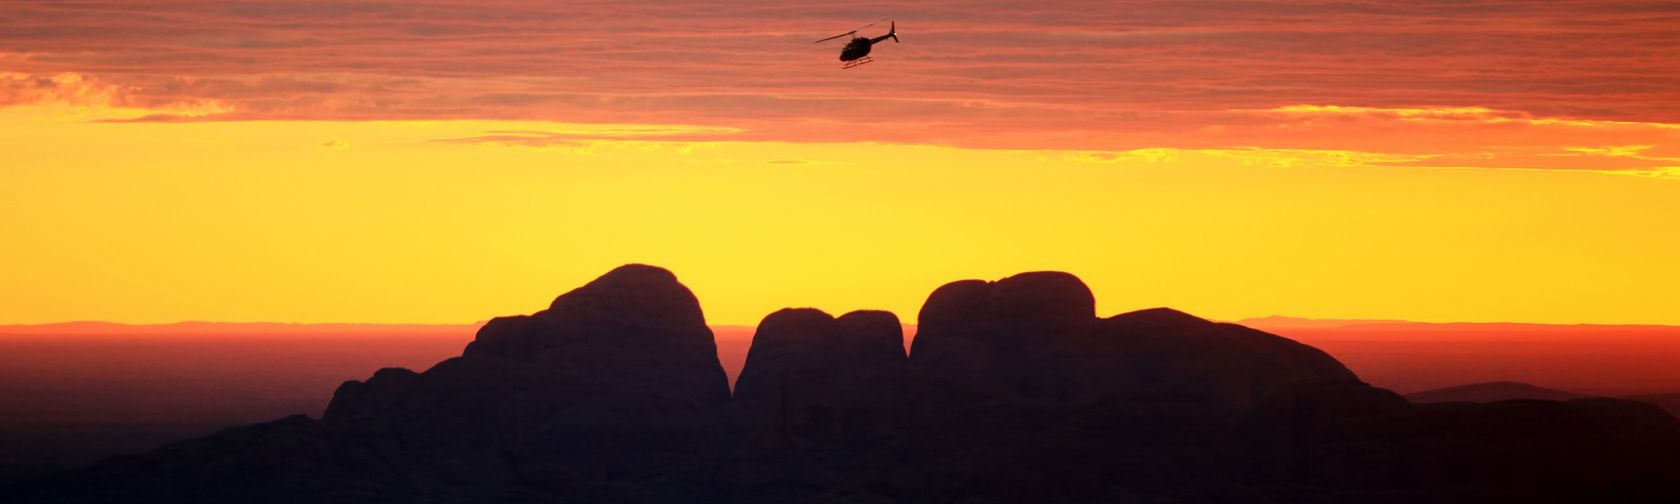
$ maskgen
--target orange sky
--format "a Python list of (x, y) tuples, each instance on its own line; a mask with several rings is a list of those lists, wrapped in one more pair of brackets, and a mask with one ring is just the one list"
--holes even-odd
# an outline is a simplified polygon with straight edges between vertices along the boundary
[[(697, 291), (712, 323), (749, 324), (782, 305), (891, 309), (910, 322), (926, 293), (947, 280), (1056, 268), (1085, 277), (1105, 314), (1161, 304), (1224, 320), (1266, 315), (1429, 320), (1680, 324), (1680, 232), (1680, 10), (1664, 2), (1480, 2), (1422, 7), (1406, 2), (1327, 6), (1304, 2), (919, 3), (908, 5), (669, 2), (164, 2), (5, 2), (0, 16), (0, 324), (94, 319), (120, 321), (467, 322), (540, 308), (555, 295), (626, 261), (665, 265)], [(830, 48), (809, 42), (887, 14), (896, 18), (904, 43), (879, 48), (875, 64), (841, 72)]]

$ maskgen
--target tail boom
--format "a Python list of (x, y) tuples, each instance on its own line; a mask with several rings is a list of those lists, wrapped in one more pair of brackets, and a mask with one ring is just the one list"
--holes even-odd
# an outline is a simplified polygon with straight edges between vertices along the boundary
[(892, 22), (890, 26), (889, 33), (882, 36), (870, 39), (870, 44), (878, 43), (890, 38), (896, 43), (900, 41), (899, 40), (896, 34), (896, 23)]

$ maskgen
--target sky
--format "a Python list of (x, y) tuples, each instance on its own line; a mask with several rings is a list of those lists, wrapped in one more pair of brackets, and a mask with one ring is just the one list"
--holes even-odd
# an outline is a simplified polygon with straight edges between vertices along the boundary
[[(0, 323), (220, 321), (462, 323), (541, 309), (555, 296), (625, 262), (666, 266), (695, 291), (713, 324), (751, 324), (781, 306), (892, 310), (909, 324), (930, 290), (948, 281), (1050, 269), (1074, 272), (1094, 288), (1103, 315), (1163, 305), (1226, 321), (1274, 314), (1353, 319), (1680, 324), (1680, 29), (1680, 4), (1653, 1), (1231, 2), (916, 2), (158, 1), (134, 2), (6, 0), (0, 12)], [(859, 35), (884, 34), (891, 17), (903, 42), (876, 47), (872, 64), (841, 71), (838, 42), (811, 42), (864, 25)]]

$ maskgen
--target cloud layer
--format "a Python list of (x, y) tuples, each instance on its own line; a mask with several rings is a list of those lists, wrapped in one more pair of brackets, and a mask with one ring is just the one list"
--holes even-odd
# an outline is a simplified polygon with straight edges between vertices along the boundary
[[(923, 143), (988, 148), (1112, 151), (1146, 148), (1264, 148), (1362, 151), (1408, 156), (1401, 164), (1650, 171), (1680, 164), (1680, 25), (1680, 3), (1644, 0), (1373, 2), (1243, 1), (806, 3), (702, 1), (637, 2), (408, 0), (367, 2), (159, 0), (154, 2), (14, 1), (0, 5), (0, 104), (58, 101), (142, 108), (154, 113), (139, 120), (326, 119), (527, 119), (579, 123), (700, 125), (743, 140)], [(876, 63), (854, 70), (838, 69), (838, 45), (811, 42), (883, 16), (896, 18), (904, 43), (878, 48)], [(486, 133), (483, 141), (524, 144), (574, 141), (567, 135)]]

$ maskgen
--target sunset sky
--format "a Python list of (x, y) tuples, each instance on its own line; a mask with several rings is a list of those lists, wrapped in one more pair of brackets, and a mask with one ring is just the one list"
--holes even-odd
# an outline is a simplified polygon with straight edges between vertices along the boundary
[[(1215, 2), (719, 2), (161, 0), (142, 2), (5, 0), (0, 18), (0, 324), (89, 320), (463, 323), (530, 311), (621, 263), (667, 266), (699, 295), (711, 323), (752, 324), (781, 306), (890, 309), (910, 324), (928, 292), (947, 281), (1047, 269), (1071, 271), (1093, 286), (1102, 315), (1161, 305), (1227, 321), (1274, 314), (1343, 319), (1680, 324), (1680, 4), (1671, 1)], [(887, 16), (896, 20), (902, 43), (877, 47), (872, 65), (839, 70), (839, 44), (811, 42)], [(884, 34), (885, 21), (859, 34)]]

